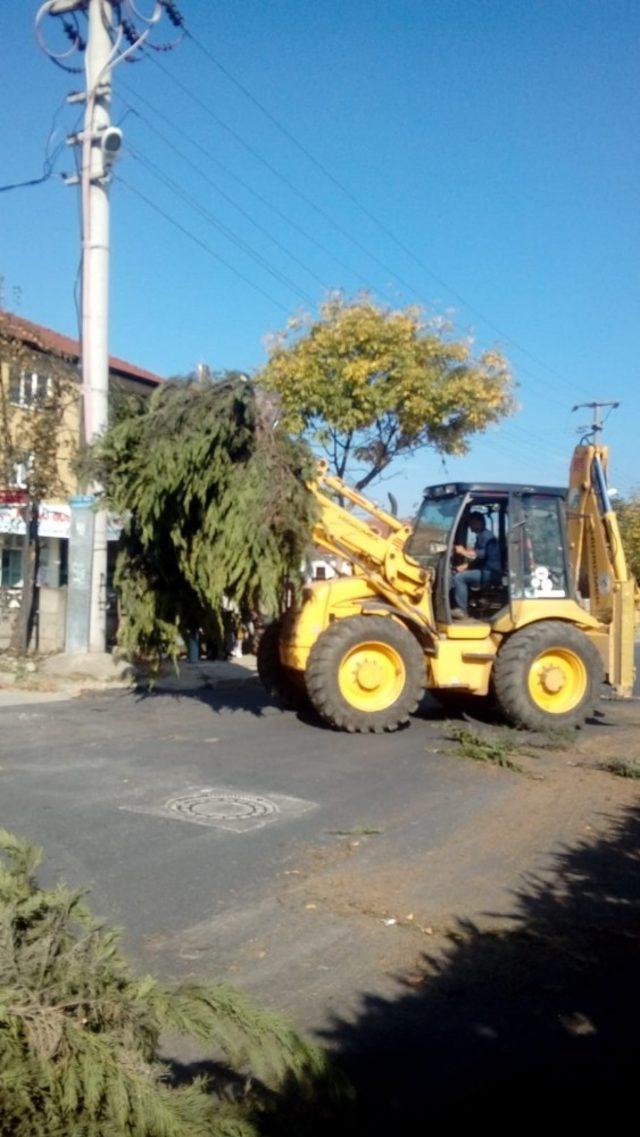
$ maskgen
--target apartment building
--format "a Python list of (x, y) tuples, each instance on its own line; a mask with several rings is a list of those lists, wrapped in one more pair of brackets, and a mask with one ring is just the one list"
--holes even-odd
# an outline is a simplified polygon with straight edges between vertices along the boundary
[[(23, 555), (26, 527), (24, 503), (32, 458), (27, 448), (20, 450), (20, 438), (29, 439), (55, 384), (63, 385), (67, 395), (60, 403), (54, 458), (56, 474), (51, 480), (56, 490), (39, 504), (38, 531), (40, 547), (38, 578), (38, 614), (32, 646), (43, 652), (64, 650), (70, 519), (69, 498), (80, 489), (73, 465), (81, 437), (81, 409), (78, 341), (11, 313), (0, 312), (0, 448), (6, 451), (0, 481), (0, 651), (8, 647), (14, 615), (21, 599)], [(110, 356), (109, 367), (110, 388), (113, 393), (149, 395), (164, 379), (125, 360)], [(109, 525), (110, 567), (114, 561), (119, 530), (116, 517)]]

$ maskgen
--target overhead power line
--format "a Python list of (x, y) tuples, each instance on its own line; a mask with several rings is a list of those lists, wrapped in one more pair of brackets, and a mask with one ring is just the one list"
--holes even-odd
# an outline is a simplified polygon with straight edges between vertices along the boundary
[(253, 281), (213, 249), (209, 245), (158, 205), (151, 199), (118, 174), (112, 174), (113, 180), (120, 183), (131, 193), (143, 201), (150, 208), (199, 247), (260, 295), (282, 311), (289, 315), (289, 309), (259, 285)]
[[(211, 150), (204, 146), (184, 129), (183, 125), (178, 124), (152, 103), (138, 92), (134, 92), (129, 84), (121, 81), (121, 85), (139, 102), (161, 118), (163, 123), (192, 146), (286, 224), (351, 276), (363, 286), (367, 287), (368, 283), (358, 270), (337, 256), (330, 248), (257, 190), (248, 182), (223, 163)], [(145, 116), (124, 99), (124, 104), (137, 114), (147, 126), (160, 136), (175, 153), (179, 153), (174, 144), (158, 131), (157, 127)], [(197, 169), (202, 173), (201, 169), (194, 163), (190, 163)]]
[(303, 191), (300, 189), (237, 131), (227, 123), (215, 112), (186, 84), (179, 79), (167, 68), (153, 57), (154, 64), (166, 75), (197, 105), (218, 125), (228, 133), (249, 153), (285, 185), (289, 190), (322, 218), (362, 253), (409, 292), (420, 298), (420, 293), (416, 288), (376, 254), (366, 247), (362, 242)]
[(175, 194), (203, 216), (205, 220), (220, 232), (241, 251), (251, 258), (279, 282), (308, 302), (314, 304), (313, 298), (288, 277), (275, 268), (259, 253), (218, 219), (203, 205), (163, 171), (153, 162), (129, 145), (127, 149), (134, 159), (146, 168)]
[[(468, 311), (479, 319), (506, 342), (569, 389), (586, 390), (580, 384), (568, 379), (499, 326), (459, 291), (436, 272), (382, 220), (372, 211), (303, 143), (289, 130), (287, 126), (262, 103), (260, 99), (225, 66), (190, 30), (185, 29), (186, 38), (254, 105), (283, 135), (301, 153), (375, 225), (441, 287), (458, 300)], [(367, 252), (376, 262), (394, 275), (397, 280), (415, 294), (415, 288), (387, 266), (378, 258)], [(365, 252), (364, 247), (358, 242), (354, 242)], [(330, 218), (332, 224), (337, 224)]]
[(328, 291), (329, 287), (312, 269), (267, 229), (262, 225), (196, 163), (186, 154), (181, 150), (160, 130), (145, 116), (139, 112), (124, 100), (121, 100), (129, 107), (129, 111), (138, 118), (150, 130), (176, 155), (183, 161), (211, 186), (217, 193), (252, 225), (304, 271), (309, 275), (324, 289)]
[[(265, 197), (250, 184), (225, 165), (212, 151), (203, 145), (145, 97), (133, 91), (129, 84), (121, 80), (121, 84), (137, 102), (141, 103), (162, 119), (163, 123), (188, 143), (231, 178), (245, 190), (273, 212), (308, 241), (328, 256), (338, 265), (356, 279), (366, 288), (368, 284), (353, 267), (347, 264), (339, 258), (326, 246)], [(122, 102), (146, 124), (173, 152), (181, 157), (204, 178), (209, 181), (221, 192), (220, 187), (209, 178), (199, 165), (190, 159), (146, 116), (129, 102), (121, 97)], [(556, 406), (562, 410), (566, 410), (566, 404), (548, 394), (540, 392), (535, 386), (525, 388), (528, 396)], [(529, 377), (536, 383), (540, 381), (525, 367), (520, 365), (518, 369), (520, 375)], [(381, 295), (393, 302), (382, 290), (377, 290)]]
[(42, 184), (52, 177), (58, 157), (65, 148), (66, 142), (64, 137), (52, 151), (51, 146), (54, 137), (59, 116), (67, 104), (66, 95), (54, 112), (45, 147), (45, 153), (41, 175), (28, 179), (7, 184), (0, 185), (0, 192), (6, 192), (17, 189), (30, 187)]

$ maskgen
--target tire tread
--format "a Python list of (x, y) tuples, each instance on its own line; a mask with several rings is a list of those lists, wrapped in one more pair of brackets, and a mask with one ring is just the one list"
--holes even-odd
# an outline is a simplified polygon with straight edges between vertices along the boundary
[[(533, 730), (548, 729), (552, 726), (576, 726), (581, 724), (593, 709), (598, 698), (603, 676), (603, 667), (597, 650), (582, 631), (573, 625), (560, 620), (544, 620), (527, 626), (511, 635), (499, 650), (494, 669), (493, 682), (496, 699), (504, 716), (512, 726)], [(565, 714), (552, 714), (535, 705), (527, 692), (527, 677), (531, 662), (540, 651), (553, 646), (567, 646), (580, 653), (587, 670), (588, 688), (584, 698), (578, 706)]]
[[(354, 616), (334, 621), (320, 636), (311, 650), (305, 674), (306, 687), (312, 705), (323, 720), (336, 729), (352, 733), (374, 733), (393, 732), (409, 721), (409, 717), (417, 708), (424, 693), (424, 654), (416, 639), (407, 629), (390, 618), (374, 616)], [(380, 712), (361, 711), (348, 705), (339, 691), (337, 679), (337, 665), (347, 649), (359, 639), (390, 639), (394, 647), (403, 655), (407, 676), (405, 687), (396, 703)]]

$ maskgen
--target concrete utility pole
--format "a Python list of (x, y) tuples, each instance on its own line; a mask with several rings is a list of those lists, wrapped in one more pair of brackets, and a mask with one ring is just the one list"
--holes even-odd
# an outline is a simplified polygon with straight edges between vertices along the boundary
[[(109, 362), (108, 341), (109, 301), (109, 194), (110, 168), (122, 145), (122, 132), (110, 123), (111, 69), (140, 49), (166, 10), (172, 25), (182, 29), (183, 19), (171, 0), (154, 0), (151, 13), (142, 16), (131, 0), (44, 0), (36, 18), (36, 31), (45, 15), (61, 17), (73, 50), (85, 51), (86, 92), (69, 96), (69, 102), (85, 101), (83, 132), (68, 140), (81, 146), (80, 180), (82, 209), (82, 318), (81, 353), (84, 437), (87, 444), (96, 440), (108, 427)], [(71, 499), (72, 519), (70, 543), (67, 621), (67, 651), (98, 654), (106, 651), (107, 514), (103, 509), (90, 513), (91, 495)], [(80, 34), (76, 15), (83, 13), (87, 19), (86, 44)], [(41, 45), (57, 62), (66, 59), (70, 52), (54, 54), (40, 39)], [(144, 25), (140, 30), (134, 25), (137, 19)], [(100, 492), (100, 486), (92, 486), (93, 494)], [(133, 19), (126, 19), (126, 8)], [(65, 17), (76, 21), (71, 26)], [(66, 180), (77, 183), (78, 177)]]
[[(108, 426), (109, 361), (108, 342), (109, 296), (109, 173), (111, 164), (121, 147), (122, 133), (110, 125), (111, 65), (114, 55), (114, 7), (111, 0), (54, 0), (48, 9), (50, 15), (61, 16), (82, 11), (87, 16), (87, 33), (84, 60), (86, 87), (84, 95), (70, 96), (71, 101), (85, 100), (84, 129), (69, 141), (81, 147), (80, 177), (82, 227), (81, 356), (84, 441), (90, 445)], [(107, 518), (105, 510), (91, 511), (92, 495), (71, 499), (70, 567), (67, 618), (67, 651), (101, 653), (106, 650)], [(91, 488), (95, 494), (101, 487), (95, 486)]]
[[(82, 377), (86, 442), (90, 443), (106, 430), (108, 419), (109, 356), (108, 349), (109, 282), (109, 190), (108, 163), (112, 156), (109, 146), (110, 138), (116, 152), (120, 147), (120, 135), (110, 135), (111, 78), (109, 65), (112, 49), (108, 27), (112, 19), (111, 0), (89, 0), (87, 45), (85, 53), (86, 105), (82, 147), (82, 167), (81, 172), (83, 227), (82, 248)], [(94, 515), (88, 648), (92, 652), (105, 652), (106, 642), (107, 516), (103, 509)]]

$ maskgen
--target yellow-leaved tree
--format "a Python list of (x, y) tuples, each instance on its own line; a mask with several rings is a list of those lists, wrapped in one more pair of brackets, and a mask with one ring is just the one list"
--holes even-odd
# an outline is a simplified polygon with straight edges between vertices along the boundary
[(394, 310), (377, 305), (366, 293), (350, 300), (335, 292), (322, 303), (317, 319), (308, 314), (290, 320), (286, 328), (268, 341), (269, 360), (256, 378), (262, 386), (278, 393), (287, 427), (323, 450), (336, 474), (351, 479), (358, 489), (364, 489), (396, 460), (429, 445), (442, 454), (463, 454), (468, 450), (469, 438), (514, 411), (513, 383), (508, 361), (495, 349), (474, 357), (469, 339), (452, 337), (450, 328), (442, 319), (427, 320), (416, 306)]

